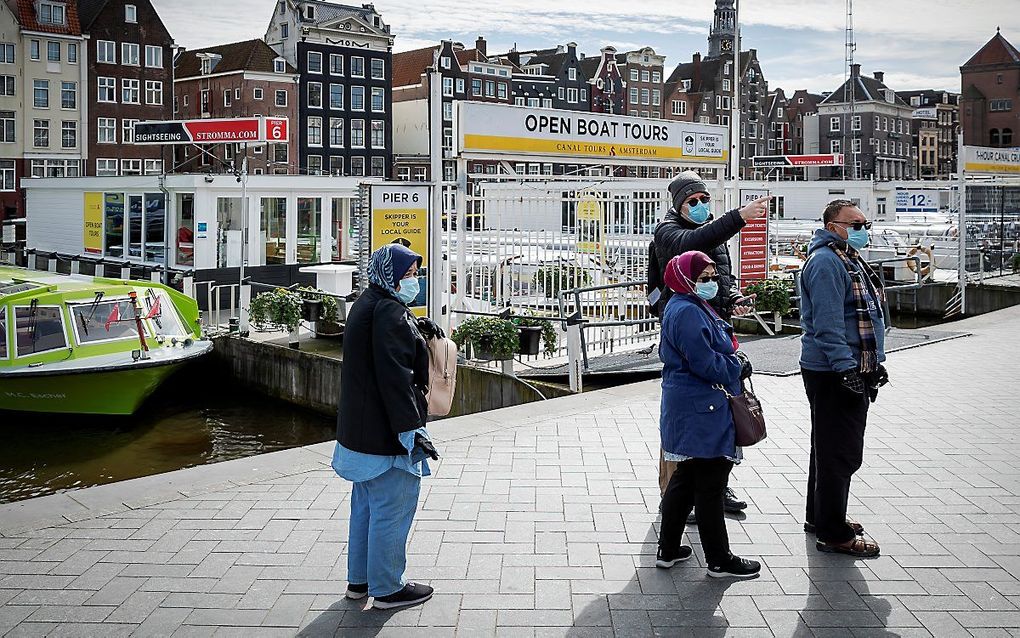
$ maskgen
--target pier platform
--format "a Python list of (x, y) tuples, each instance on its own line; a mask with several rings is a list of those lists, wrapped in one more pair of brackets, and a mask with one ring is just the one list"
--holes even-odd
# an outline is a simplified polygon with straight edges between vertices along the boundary
[(409, 547), (408, 577), (436, 587), (433, 601), (394, 613), (344, 600), (349, 486), (330, 470), (331, 443), (306, 447), (0, 506), (0, 635), (21, 636), (514, 636), (1007, 636), (1020, 634), (1020, 383), (1020, 307), (960, 321), (953, 328), (970, 335), (889, 355), (890, 382), (871, 411), (864, 465), (854, 482), (850, 512), (882, 546), (882, 557), (866, 561), (818, 553), (801, 527), (808, 453), (808, 409), (799, 377), (759, 375), (755, 383), (769, 419), (769, 435), (733, 473), (732, 485), (750, 504), (744, 515), (727, 523), (734, 553), (762, 560), (764, 570), (756, 580), (733, 582), (707, 578), (698, 542), (694, 559), (667, 571), (654, 568), (657, 531), (658, 383), (651, 381), (438, 422), (433, 428), (443, 458), (424, 482)]

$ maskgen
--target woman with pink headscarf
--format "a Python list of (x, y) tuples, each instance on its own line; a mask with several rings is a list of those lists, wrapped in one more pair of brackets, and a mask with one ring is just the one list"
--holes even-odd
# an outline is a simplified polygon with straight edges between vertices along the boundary
[(742, 454), (735, 444), (735, 428), (727, 397), (721, 386), (734, 396), (741, 393), (741, 377), (750, 374), (750, 365), (735, 354), (739, 345), (730, 324), (720, 318), (708, 303), (719, 292), (715, 263), (703, 252), (689, 251), (671, 259), (665, 268), (664, 281), (676, 294), (671, 297), (662, 315), (660, 357), (663, 362), (660, 433), (664, 459), (678, 463), (662, 499), (662, 519), (656, 565), (665, 569), (691, 557), (692, 548), (681, 543), (687, 518), (694, 509), (710, 576), (748, 578), (760, 573), (760, 563), (735, 556), (730, 552), (723, 508), (729, 473)]

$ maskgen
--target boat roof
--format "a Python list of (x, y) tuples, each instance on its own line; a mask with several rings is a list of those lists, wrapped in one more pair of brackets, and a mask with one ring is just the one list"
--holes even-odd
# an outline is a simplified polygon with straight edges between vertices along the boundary
[(12, 266), (0, 266), (0, 302), (23, 296), (32, 296), (41, 292), (54, 293), (74, 293), (75, 297), (79, 296), (84, 297), (100, 292), (108, 294), (124, 294), (135, 288), (165, 288), (159, 283), (143, 281), (127, 281), (79, 274), (67, 275), (43, 271), (38, 271)]

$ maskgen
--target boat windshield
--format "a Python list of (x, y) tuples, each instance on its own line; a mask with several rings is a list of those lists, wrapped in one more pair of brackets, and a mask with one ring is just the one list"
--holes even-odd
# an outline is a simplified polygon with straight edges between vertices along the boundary
[(129, 299), (118, 300), (108, 300), (97, 303), (74, 304), (70, 306), (77, 340), (81, 344), (138, 337), (132, 306)]
[(6, 359), (8, 355), (6, 320), (6, 307), (0, 307), (0, 359)]
[(7, 280), (0, 280), (0, 296), (22, 292), (40, 287), (36, 284), (32, 283)]
[(153, 332), (158, 336), (183, 338), (189, 336), (189, 331), (185, 329), (184, 325), (177, 313), (175, 306), (169, 297), (165, 294), (149, 288), (140, 302), (142, 307), (143, 316), (149, 316)]

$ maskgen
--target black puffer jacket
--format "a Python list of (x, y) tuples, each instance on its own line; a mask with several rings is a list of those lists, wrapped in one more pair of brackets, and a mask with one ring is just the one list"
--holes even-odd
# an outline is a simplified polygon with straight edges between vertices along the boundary
[[(733, 311), (734, 301), (740, 297), (733, 274), (726, 242), (738, 233), (746, 223), (740, 215), (738, 209), (731, 210), (720, 217), (698, 226), (683, 217), (671, 208), (655, 229), (653, 253), (659, 269), (659, 281), (663, 281), (665, 267), (672, 258), (685, 252), (696, 250), (706, 253), (715, 263), (719, 278), (719, 293), (710, 303), (723, 319), (729, 320)], [(663, 285), (663, 293), (656, 307), (659, 315), (673, 292)]]
[(356, 452), (389, 456), (406, 454), (407, 450), (399, 443), (398, 434), (416, 429), (426, 424), (429, 363), (426, 342), (416, 327), (414, 318), (405, 305), (378, 286), (371, 285), (351, 307), (345, 327), (337, 435), (337, 441), (345, 447)]

